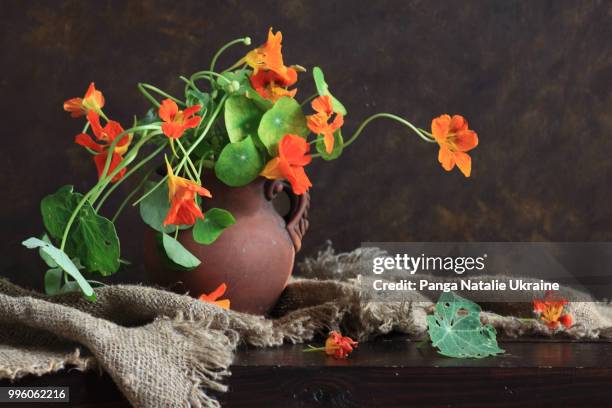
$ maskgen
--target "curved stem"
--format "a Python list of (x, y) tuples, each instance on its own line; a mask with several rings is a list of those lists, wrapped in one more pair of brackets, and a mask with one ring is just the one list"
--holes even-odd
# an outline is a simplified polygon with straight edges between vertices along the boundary
[[(134, 133), (139, 131), (158, 130), (160, 129), (160, 125), (156, 123), (152, 124), (144, 125), (140, 126), (136, 126), (123, 131), (115, 138), (107, 150), (107, 152), (114, 152), (117, 143), (126, 135), (133, 132)], [(107, 154), (107, 156), (103, 170), (100, 177), (101, 178), (106, 175), (109, 170), (112, 158), (112, 154)], [(148, 137), (146, 136), (137, 143), (138, 146), (141, 146), (144, 139), (149, 140), (153, 136), (160, 134), (162, 132), (156, 132)], [(94, 201), (100, 193), (96, 193)]]
[[(224, 95), (212, 115), (205, 128), (196, 141), (190, 147), (187, 151), (187, 155), (182, 159), (174, 170), (175, 173), (178, 173), (185, 163), (186, 159), (206, 136), (224, 104), (225, 100), (227, 99), (227, 95)], [(156, 190), (160, 186), (167, 180), (168, 176), (169, 175), (165, 175), (157, 184), (146, 193), (133, 203), (132, 205), (135, 206)]]
[(183, 154), (187, 159), (187, 163), (191, 169), (192, 173), (192, 176), (195, 176), (197, 182), (199, 183), (201, 182), (199, 173), (192, 161), (189, 157), (185, 149), (179, 140), (180, 139), (176, 139), (176, 141), (179, 147)]
[(124, 177), (123, 177), (111, 186), (97, 204), (95, 208), (96, 212), (100, 210), (101, 207), (105, 201), (110, 195), (122, 182), (128, 178), (137, 171), (144, 165), (155, 157), (160, 152), (166, 147), (166, 143), (164, 143), (155, 150), (127, 172)]
[(319, 96), (318, 93), (314, 93), (316, 94), (311, 95), (303, 101), (300, 105), (302, 107), (312, 100)]
[[(216, 63), (221, 54), (234, 45), (241, 43), (248, 46), (252, 43), (250, 37), (243, 37), (245, 38), (241, 38), (233, 40), (227, 43), (219, 49), (215, 55), (213, 57), (211, 61), (210, 71), (214, 72)], [(211, 86), (214, 86), (212, 82), (211, 80)]]
[(147, 90), (148, 89), (157, 93), (158, 94), (170, 99), (184, 107), (187, 105), (182, 101), (152, 85), (145, 83), (139, 83), (137, 86), (141, 93), (151, 102), (158, 108), (160, 104)]
[[(420, 138), (429, 143), (437, 143), (434, 139), (429, 137), (418, 128), (406, 120), (396, 115), (388, 113), (378, 113), (369, 117), (365, 120), (362, 123), (352, 136), (343, 144), (343, 148), (347, 147), (354, 142), (368, 124), (373, 121), (380, 118), (385, 118), (394, 120), (406, 126), (410, 129), (414, 131)], [(322, 156), (318, 153), (311, 156), (316, 157)]]
[[(100, 179), (96, 185), (87, 193), (83, 197), (79, 202), (71, 214), (65, 227), (60, 246), (60, 250), (64, 250), (70, 230), (78, 214), (85, 203), (93, 194), (99, 194), (108, 183), (124, 168), (135, 159), (139, 149), (149, 138), (144, 138), (132, 149), (128, 152), (126, 156), (110, 174)], [(123, 132), (114, 140), (109, 147), (109, 151), (114, 151), (116, 145), (125, 132)]]
[(141, 189), (148, 179), (153, 170), (152, 169), (147, 172), (137, 186), (137, 187), (132, 190), (125, 198), (120, 205), (111, 219), (111, 222), (115, 222), (124, 209), (127, 204), (137, 192)]

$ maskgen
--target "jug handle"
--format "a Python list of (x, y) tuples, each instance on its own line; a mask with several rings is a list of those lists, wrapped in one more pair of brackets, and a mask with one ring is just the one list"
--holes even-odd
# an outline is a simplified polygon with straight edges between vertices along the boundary
[(310, 204), (310, 196), (308, 191), (301, 195), (296, 195), (287, 181), (281, 180), (267, 180), (264, 189), (266, 198), (271, 202), (282, 190), (286, 193), (290, 202), (290, 208), (288, 214), (284, 216), (286, 227), (295, 249), (296, 254), (301, 248), (302, 240), (309, 227), (308, 212)]

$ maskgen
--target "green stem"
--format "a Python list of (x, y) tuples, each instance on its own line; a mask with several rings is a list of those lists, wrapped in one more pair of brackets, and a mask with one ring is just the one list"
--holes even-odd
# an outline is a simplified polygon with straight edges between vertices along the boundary
[(137, 165), (133, 167), (119, 180), (111, 186), (97, 204), (95, 208), (96, 212), (98, 212), (103, 204), (110, 195), (122, 182), (128, 178), (137, 171), (144, 165), (155, 157), (160, 152), (166, 147), (166, 141), (164, 143), (138, 163)]
[[(186, 156), (182, 159), (174, 170), (175, 174), (178, 174), (179, 170), (184, 166), (187, 156), (188, 157), (204, 138), (207, 134), (219, 113), (224, 104), (225, 100), (227, 99), (227, 95), (224, 95), (219, 104), (216, 108), (208, 122), (205, 128), (196, 141), (190, 147), (187, 151)], [(146, 193), (133, 203), (132, 205), (135, 206), (151, 194), (164, 183), (167, 179), (169, 175), (165, 175), (157, 184)]]
[[(210, 71), (214, 73), (216, 63), (221, 54), (234, 45), (241, 43), (247, 46), (251, 45), (251, 41), (250, 37), (245, 37), (230, 41), (220, 48), (217, 52), (213, 57), (211, 61)], [(211, 86), (214, 86), (212, 79), (211, 81)]]
[(318, 94), (315, 94), (311, 95), (303, 101), (300, 105), (302, 107), (312, 100), (319, 96)]
[(158, 108), (161, 104), (146, 90), (148, 89), (157, 93), (158, 94), (170, 99), (182, 106), (185, 107), (186, 105), (184, 102), (163, 91), (156, 87), (146, 83), (139, 83), (138, 88), (143, 95)]
[[(129, 129), (125, 130), (116, 137), (106, 151), (110, 152), (114, 152), (117, 143), (126, 135), (130, 133), (134, 133), (139, 131), (158, 130), (160, 129), (160, 124), (156, 123), (146, 125), (136, 126)], [(100, 177), (101, 178), (107, 174), (109, 169), (112, 158), (112, 154), (107, 154), (107, 156), (103, 170)], [(140, 140), (136, 145), (140, 147), (143, 143), (143, 140), (149, 140), (153, 136), (161, 133), (157, 132)], [(101, 190), (95, 194), (92, 205), (98, 197), (101, 192)]]
[(180, 149), (185, 157), (187, 157), (188, 168), (191, 168), (192, 172), (192, 176), (195, 176), (197, 182), (200, 183), (200, 177), (198, 171), (192, 161), (187, 154), (186, 150), (185, 149), (179, 140), (180, 139), (176, 139), (176, 141)]
[[(378, 113), (369, 117), (365, 120), (362, 123), (352, 136), (343, 144), (343, 148), (347, 147), (354, 142), (368, 124), (373, 121), (380, 118), (385, 118), (394, 120), (406, 126), (415, 132), (420, 138), (429, 143), (436, 143), (436, 141), (425, 134), (418, 128), (411, 123), (404, 119), (396, 115), (388, 113)], [(316, 157), (322, 156), (318, 153), (311, 156)]]
[(147, 172), (139, 183), (136, 188), (135, 188), (127, 195), (118, 208), (113, 216), (111, 220), (114, 223), (122, 212), (127, 204), (137, 192), (141, 189), (148, 179), (153, 170), (153, 168)]
[(303, 349), (303, 352), (316, 352), (325, 351), (325, 347), (315, 347), (308, 345), (308, 347), (307, 349)]
[[(88, 192), (82, 198), (73, 211), (65, 227), (60, 246), (60, 250), (64, 250), (70, 230), (80, 210), (93, 194), (97, 194), (104, 189), (104, 188), (112, 179), (118, 173), (135, 159), (139, 149), (149, 138), (144, 138), (132, 149), (128, 152), (126, 156), (111, 173), (106, 176), (101, 178), (95, 186)], [(125, 131), (115, 138), (109, 147), (109, 151), (114, 151), (116, 145), (121, 139), (121, 137), (128, 131)], [(106, 174), (107, 169), (101, 174)], [(110, 163), (107, 159), (107, 165)], [(131, 131), (135, 128), (127, 130)]]

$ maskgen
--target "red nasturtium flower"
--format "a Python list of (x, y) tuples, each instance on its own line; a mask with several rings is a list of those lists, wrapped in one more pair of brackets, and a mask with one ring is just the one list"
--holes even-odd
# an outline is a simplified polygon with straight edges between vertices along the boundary
[(256, 75), (260, 70), (271, 71), (275, 72), (283, 81), (290, 82), (292, 74), (289, 71), (290, 69), (284, 65), (281, 49), (282, 49), (282, 34), (279, 30), (275, 35), (270, 26), (266, 43), (251, 51), (244, 57), (242, 61), (248, 64), (253, 70), (253, 74)]
[(212, 303), (224, 309), (230, 309), (230, 300), (228, 299), (216, 300), (225, 294), (227, 287), (225, 283), (220, 284), (214, 291), (209, 294), (204, 294), (200, 295), (199, 300), (202, 301)]
[(471, 158), (466, 152), (475, 148), (478, 144), (478, 136), (473, 130), (469, 130), (467, 121), (461, 115), (455, 115), (451, 116), (446, 114), (433, 119), (431, 127), (433, 136), (440, 148), (439, 153), (439, 161), (444, 169), (448, 171), (452, 170), (456, 165), (465, 176), (469, 177), (471, 173)]
[(171, 139), (177, 139), (182, 136), (185, 130), (196, 127), (199, 125), (202, 118), (195, 115), (201, 108), (200, 104), (189, 107), (184, 110), (179, 110), (177, 104), (170, 99), (164, 99), (159, 108), (159, 116), (164, 122), (162, 125), (162, 130), (165, 135)]
[(297, 92), (297, 88), (290, 90), (286, 88), (293, 85), (297, 82), (297, 71), (293, 68), (288, 67), (287, 70), (287, 78), (284, 78), (274, 71), (268, 70), (260, 70), (255, 74), (251, 75), (250, 80), (252, 87), (260, 96), (273, 102), (285, 96), (293, 98)]
[[(328, 94), (323, 96), (320, 96), (313, 100), (311, 104), (316, 113), (312, 115), (307, 116), (307, 124), (309, 129), (314, 133), (318, 135), (323, 135), (325, 147), (328, 154), (332, 152), (334, 145), (334, 132), (340, 128), (344, 123), (343, 115), (334, 112), (331, 98)], [(329, 121), (335, 113), (335, 116), (331, 122)]]
[(304, 166), (310, 163), (313, 158), (308, 154), (309, 146), (305, 139), (296, 135), (288, 134), (283, 137), (279, 143), (278, 148), (278, 156), (269, 161), (261, 173), (262, 176), (271, 179), (287, 179), (291, 185), (292, 189), (295, 194), (300, 195), (307, 191), (312, 185), (304, 170)]
[(172, 168), (166, 159), (168, 178), (168, 195), (170, 203), (170, 207), (162, 226), (173, 225), (193, 225), (198, 217), (204, 219), (204, 215), (195, 200), (196, 194), (210, 198), (212, 197), (211, 193), (206, 189), (194, 182), (190, 180), (174, 175)]
[[(101, 144), (94, 141), (90, 135), (83, 133), (76, 136), (75, 143), (88, 148), (97, 153), (93, 157), (98, 173), (98, 177), (101, 178), (109, 152), (110, 145), (124, 130), (118, 122), (109, 120), (103, 128), (100, 123), (100, 118), (98, 114), (91, 109), (87, 115), (87, 119), (96, 138)], [(110, 174), (120, 163), (131, 142), (132, 134), (126, 134), (118, 141), (112, 154), (110, 165), (107, 174)], [(112, 178), (111, 182), (115, 182), (121, 179), (124, 175), (127, 169), (124, 167)]]
[(102, 115), (102, 108), (105, 104), (105, 100), (102, 92), (96, 89), (94, 83), (92, 82), (83, 98), (73, 98), (64, 102), (63, 106), (64, 110), (71, 113), (71, 117), (80, 117), (86, 115), (91, 109), (99, 115)]
[(560, 298), (556, 298), (551, 292), (547, 292), (543, 300), (533, 300), (534, 311), (539, 317), (539, 319), (551, 329), (555, 330), (561, 325), (567, 328), (571, 327), (573, 324), (572, 316), (568, 313), (566, 311), (567, 300)]
[(349, 337), (343, 336), (338, 332), (332, 331), (326, 341), (324, 350), (326, 354), (333, 357), (338, 359), (342, 359), (347, 358), (350, 353), (357, 347), (358, 343), (353, 340)]

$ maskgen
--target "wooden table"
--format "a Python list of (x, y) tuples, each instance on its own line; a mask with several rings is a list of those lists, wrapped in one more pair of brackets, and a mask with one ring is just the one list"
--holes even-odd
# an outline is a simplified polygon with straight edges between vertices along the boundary
[[(303, 345), (289, 345), (272, 349), (243, 349), (238, 352), (228, 383), (231, 391), (218, 397), (224, 407), (478, 407), (522, 407), (529, 406), (562, 408), (567, 407), (612, 407), (612, 343), (597, 342), (585, 343), (537, 341), (501, 342), (507, 353), (503, 356), (478, 360), (464, 360), (445, 358), (438, 355), (428, 346), (420, 347), (400, 335), (361, 345), (349, 360), (335, 360), (320, 353), (302, 353)], [(54, 404), (65, 407), (129, 407), (109, 377), (90, 373), (85, 374), (72, 371), (36, 378), (25, 378), (14, 385), (21, 386), (38, 386), (49, 385), (70, 387), (71, 404)], [(0, 382), (0, 386), (7, 386), (8, 382)], [(14, 405), (23, 408), (27, 404)]]

